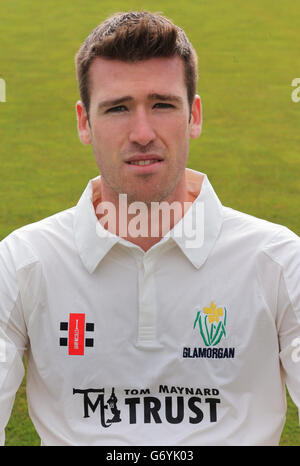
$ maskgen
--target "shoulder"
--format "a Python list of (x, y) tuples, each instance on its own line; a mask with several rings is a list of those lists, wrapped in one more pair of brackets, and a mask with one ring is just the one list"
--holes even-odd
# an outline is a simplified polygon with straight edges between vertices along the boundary
[(13, 261), (17, 269), (38, 261), (40, 254), (43, 250), (46, 244), (53, 244), (56, 242), (68, 242), (73, 236), (73, 220), (75, 207), (73, 207), (54, 214), (38, 221), (21, 227), (13, 231), (0, 242), (0, 260)]
[(290, 299), (293, 303), (295, 308), (300, 308), (300, 239), (298, 235), (285, 226), (274, 223), (245, 214), (226, 207), (225, 206), (224, 211), (223, 234), (227, 240), (227, 244), (231, 244), (237, 255), (242, 253), (246, 261), (255, 263), (258, 272), (261, 277), (263, 282), (272, 282), (275, 287), (275, 281), (273, 277), (281, 275), (286, 285)]
[(257, 249), (264, 250), (275, 258), (278, 254), (281, 248), (290, 246), (296, 248), (296, 249), (300, 247), (300, 239), (298, 235), (285, 226), (238, 211), (228, 207), (223, 207), (223, 233), (229, 235), (235, 240), (239, 239), (243, 240)]

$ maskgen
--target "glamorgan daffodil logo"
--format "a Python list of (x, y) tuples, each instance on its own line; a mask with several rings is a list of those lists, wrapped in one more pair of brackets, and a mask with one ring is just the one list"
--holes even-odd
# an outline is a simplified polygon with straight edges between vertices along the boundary
[(226, 326), (227, 312), (226, 308), (219, 307), (212, 301), (209, 307), (204, 307), (203, 311), (198, 310), (196, 318), (194, 322), (194, 330), (198, 323), (199, 327), (200, 333), (206, 346), (214, 346), (218, 344), (222, 338), (222, 337), (226, 337)]

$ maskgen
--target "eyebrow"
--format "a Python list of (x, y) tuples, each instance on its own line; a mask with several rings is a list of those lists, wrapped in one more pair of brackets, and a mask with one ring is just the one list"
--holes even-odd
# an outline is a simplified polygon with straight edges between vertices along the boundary
[(107, 100), (99, 103), (98, 108), (98, 110), (104, 109), (110, 107), (116, 106), (121, 104), (125, 102), (132, 101), (133, 99), (133, 97), (129, 96), (125, 96), (120, 98), (111, 100)]
[(180, 103), (182, 103), (183, 99), (180, 97), (176, 95), (172, 94), (162, 94), (155, 93), (148, 95), (148, 99), (151, 100), (170, 101)]
[[(107, 100), (99, 103), (98, 107), (98, 111), (103, 109), (120, 105), (126, 102), (129, 102), (134, 100), (132, 96), (124, 96), (117, 99)], [(180, 104), (182, 103), (182, 98), (176, 95), (170, 94), (163, 94), (153, 93), (148, 95), (148, 100), (152, 100), (169, 101), (176, 102)]]

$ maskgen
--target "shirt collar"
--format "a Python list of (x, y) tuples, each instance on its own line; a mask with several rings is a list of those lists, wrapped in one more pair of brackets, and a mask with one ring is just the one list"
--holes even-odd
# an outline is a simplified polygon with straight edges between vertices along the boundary
[[(81, 259), (84, 265), (90, 273), (93, 273), (98, 264), (109, 251), (121, 238), (111, 234), (108, 231), (106, 235), (103, 235), (107, 231), (100, 225), (95, 212), (92, 200), (93, 191), (92, 190), (92, 182), (100, 177), (97, 177), (90, 180), (79, 201), (75, 209), (74, 224), (74, 228), (75, 242)], [(103, 233), (102, 237), (98, 234)]]
[[(165, 237), (151, 249), (163, 246), (170, 241), (174, 241), (188, 259), (196, 268), (200, 268), (207, 258), (216, 241), (221, 229), (223, 214), (222, 206), (209, 181), (205, 174), (187, 168), (187, 175), (195, 179), (203, 175), (204, 178), (200, 192), (191, 206), (183, 217)], [(89, 273), (93, 273), (97, 266), (115, 244), (120, 243), (128, 246), (139, 247), (109, 232), (100, 225), (96, 215), (93, 203), (93, 181), (97, 180), (101, 177), (97, 176), (89, 181), (75, 209), (74, 224), (74, 229), (75, 241), (81, 260)]]
[(195, 176), (203, 175), (204, 177), (200, 193), (184, 216), (169, 233), (178, 246), (194, 266), (198, 269), (204, 264), (219, 235), (223, 220), (223, 207), (211, 185), (206, 175), (189, 169), (189, 173)]

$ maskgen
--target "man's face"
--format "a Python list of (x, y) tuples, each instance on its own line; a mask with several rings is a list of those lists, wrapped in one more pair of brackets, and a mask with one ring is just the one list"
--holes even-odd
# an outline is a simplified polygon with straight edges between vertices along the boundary
[(81, 140), (84, 144), (92, 144), (94, 155), (102, 177), (102, 188), (105, 199), (115, 201), (120, 193), (126, 193), (129, 202), (137, 201), (152, 202), (182, 200), (185, 184), (184, 171), (188, 157), (190, 137), (197, 138), (201, 131), (201, 108), (199, 96), (195, 98), (191, 113), (188, 102), (187, 90), (184, 78), (184, 64), (178, 56), (170, 58), (154, 58), (135, 63), (99, 58), (94, 59), (89, 69), (90, 99), (89, 122), (84, 108), (80, 101), (77, 105), (78, 127)]

